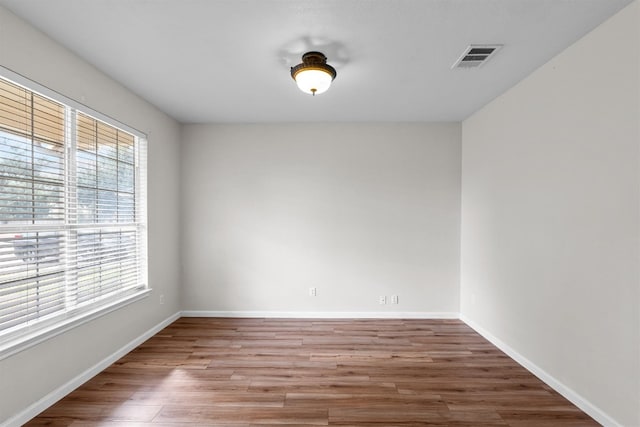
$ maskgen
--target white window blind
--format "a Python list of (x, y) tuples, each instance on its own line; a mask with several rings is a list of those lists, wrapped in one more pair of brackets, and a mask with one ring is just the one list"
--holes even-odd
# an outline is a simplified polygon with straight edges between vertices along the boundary
[(102, 306), (147, 287), (146, 242), (146, 141), (142, 135), (137, 135), (94, 117), (90, 111), (82, 111), (34, 92), (0, 77), (0, 342), (37, 329), (39, 325), (48, 326)]

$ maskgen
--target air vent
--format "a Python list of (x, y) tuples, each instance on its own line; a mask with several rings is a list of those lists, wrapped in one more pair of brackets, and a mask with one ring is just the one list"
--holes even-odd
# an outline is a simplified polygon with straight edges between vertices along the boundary
[(487, 62), (503, 45), (469, 45), (451, 68), (476, 68)]

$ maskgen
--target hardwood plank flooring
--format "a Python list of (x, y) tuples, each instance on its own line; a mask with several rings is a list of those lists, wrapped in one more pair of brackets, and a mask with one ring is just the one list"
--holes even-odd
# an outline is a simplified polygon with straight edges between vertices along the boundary
[(358, 426), (594, 426), (598, 424), (459, 320), (328, 320), (181, 318), (150, 339), (31, 421), (28, 426), (122, 426), (141, 427), (307, 425)]

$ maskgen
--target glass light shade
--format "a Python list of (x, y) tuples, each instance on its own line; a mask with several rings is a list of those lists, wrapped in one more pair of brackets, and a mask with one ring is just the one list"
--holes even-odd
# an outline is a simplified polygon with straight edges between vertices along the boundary
[(314, 95), (316, 94), (320, 94), (328, 90), (334, 77), (324, 70), (316, 69), (305, 69), (305, 70), (298, 72), (295, 77), (296, 82), (299, 89), (306, 93)]

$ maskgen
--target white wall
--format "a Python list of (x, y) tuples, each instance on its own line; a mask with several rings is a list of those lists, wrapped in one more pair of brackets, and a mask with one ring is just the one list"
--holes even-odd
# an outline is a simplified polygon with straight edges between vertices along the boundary
[[(458, 313), (459, 296), (460, 124), (282, 124), (278, 125), (190, 125), (183, 128), (182, 166), (182, 205), (187, 206), (182, 223), (183, 250), (184, 310), (260, 312), (265, 311), (318, 313), (335, 312), (388, 312)], [(399, 294), (400, 305), (379, 305), (377, 296)], [(318, 297), (308, 296), (308, 287), (317, 287)]]
[(564, 385), (624, 426), (640, 426), (639, 237), (639, 64), (639, 2), (632, 4), (463, 123), (461, 286), (461, 309), (462, 315), (504, 343)]
[[(0, 362), (0, 423), (72, 379), (179, 310), (178, 228), (179, 224), (178, 182), (179, 178), (179, 127), (176, 122), (75, 56), (4, 9), (0, 7), (0, 65), (10, 69), (52, 89), (148, 134), (149, 140), (149, 182), (148, 186), (149, 214), (149, 278), (153, 291), (150, 297), (70, 331)], [(165, 305), (159, 305), (159, 294), (165, 295)]]

